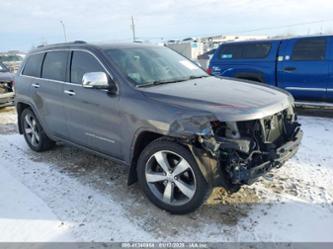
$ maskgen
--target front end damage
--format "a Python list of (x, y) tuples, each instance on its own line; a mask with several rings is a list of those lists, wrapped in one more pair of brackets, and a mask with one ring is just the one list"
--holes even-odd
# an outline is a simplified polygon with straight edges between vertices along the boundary
[(231, 122), (225, 122), (216, 120), (210, 121), (206, 127), (202, 124), (203, 129), (194, 136), (188, 144), (194, 155), (203, 174), (212, 186), (222, 186), (231, 191), (237, 191), (242, 184), (252, 184), (258, 177), (263, 175), (272, 169), (281, 167), (284, 163), (296, 153), (301, 141), (303, 133), (297, 120), (292, 107), (291, 107), (272, 115), (268, 116), (261, 119), (245, 121)]
[(0, 77), (0, 108), (8, 106), (13, 105), (14, 101), (14, 97), (15, 95), (14, 91), (13, 82), (10, 80), (2, 80)]

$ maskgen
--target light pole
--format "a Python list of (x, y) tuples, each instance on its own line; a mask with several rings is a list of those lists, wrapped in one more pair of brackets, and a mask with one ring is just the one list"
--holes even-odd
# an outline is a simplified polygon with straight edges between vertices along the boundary
[(134, 18), (135, 17), (131, 16), (131, 22), (132, 36), (133, 42), (137, 41), (136, 40), (135, 27)]
[(63, 21), (61, 19), (60, 22), (62, 25), (64, 36), (65, 42), (67, 42), (67, 38), (65, 25)]

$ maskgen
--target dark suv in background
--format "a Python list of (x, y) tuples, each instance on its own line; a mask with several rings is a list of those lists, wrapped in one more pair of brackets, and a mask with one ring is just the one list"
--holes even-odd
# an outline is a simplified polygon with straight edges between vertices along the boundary
[(134, 44), (95, 45), (82, 42), (75, 42), (41, 47), (30, 52), (16, 78), (16, 101), (19, 128), (32, 150), (43, 151), (49, 149), (58, 141), (66, 142), (129, 166), (129, 184), (138, 180), (144, 192), (154, 204), (173, 213), (186, 213), (192, 211), (202, 204), (214, 186), (222, 186), (230, 191), (236, 191), (244, 184), (250, 184), (258, 177), (275, 167), (279, 167), (296, 152), (301, 140), (302, 134), (293, 109), (293, 98), (286, 92), (272, 87), (245, 82), (241, 84), (235, 81), (210, 76), (195, 64), (168, 48)]

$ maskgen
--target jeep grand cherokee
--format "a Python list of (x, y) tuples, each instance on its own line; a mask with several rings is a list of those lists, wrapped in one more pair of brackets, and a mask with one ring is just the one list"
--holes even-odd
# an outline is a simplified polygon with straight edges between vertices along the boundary
[(279, 167), (296, 152), (301, 140), (302, 132), (294, 114), (293, 99), (288, 93), (273, 87), (249, 82), (238, 82), (226, 78), (212, 77), (194, 63), (168, 48), (138, 44), (117, 44), (95, 45), (82, 42), (74, 42), (40, 47), (30, 52), (16, 78), (16, 104), (18, 115), (19, 132), (24, 135), (29, 146), (36, 151), (44, 151), (51, 148), (58, 140), (79, 147), (129, 166), (128, 184), (138, 181), (143, 191), (151, 201), (159, 207), (173, 213), (188, 213), (200, 206), (215, 186), (221, 186), (230, 191), (236, 191), (244, 184), (250, 184), (257, 178), (273, 168)]

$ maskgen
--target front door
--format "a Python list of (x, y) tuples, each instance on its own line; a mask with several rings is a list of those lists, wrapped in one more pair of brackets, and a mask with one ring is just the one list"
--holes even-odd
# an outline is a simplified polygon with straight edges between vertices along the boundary
[(118, 110), (118, 105), (119, 97), (116, 95), (110, 95), (107, 90), (83, 88), (82, 83), (82, 78), (85, 73), (92, 72), (106, 72), (106, 70), (94, 55), (87, 51), (73, 51), (71, 57), (70, 64), (69, 83), (66, 83), (64, 88), (65, 104), (65, 108), (70, 141), (108, 155), (121, 159), (121, 148), (120, 144), (121, 140), (119, 134), (117, 133), (120, 129)]
[(293, 39), (284, 41), (281, 47), (278, 59), (278, 71), (277, 75), (278, 81), (278, 86), (287, 90), (292, 93), (295, 98), (299, 100), (324, 100), (326, 96), (327, 83), (329, 78), (329, 67), (327, 59), (327, 37), (317, 37), (313, 38)]

